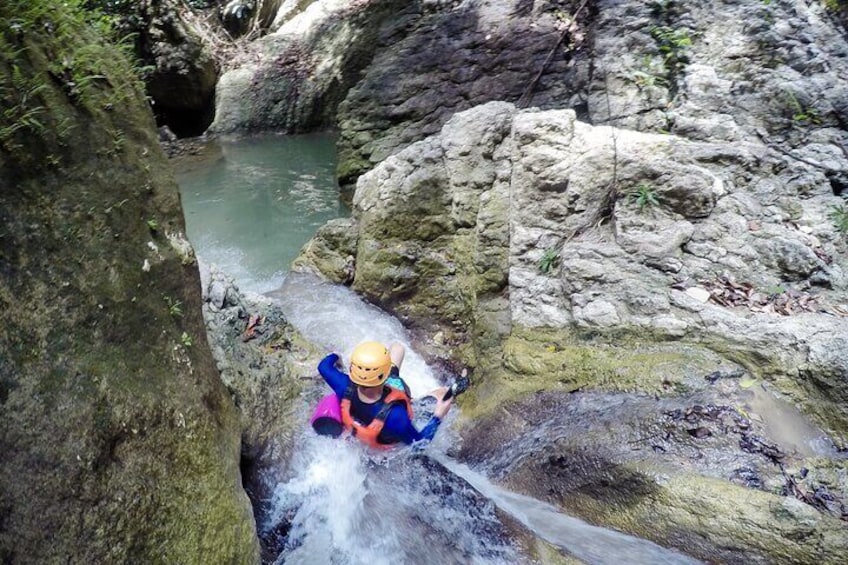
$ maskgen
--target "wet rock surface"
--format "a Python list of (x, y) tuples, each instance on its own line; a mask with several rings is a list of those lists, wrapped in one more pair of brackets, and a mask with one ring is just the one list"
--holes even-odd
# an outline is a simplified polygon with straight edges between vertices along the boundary
[[(154, 121), (129, 63), (74, 11), (82, 3), (0, 2), (0, 91), (3, 101), (0, 172), (0, 348), (0, 558), (3, 563), (204, 563), (255, 563), (260, 553), (250, 506), (239, 481), (240, 432), (235, 408), (217, 373), (205, 336), (196, 262), (185, 238), (177, 185), (156, 140)], [(21, 110), (37, 117), (38, 128), (21, 127)], [(88, 84), (72, 84), (73, 77), (86, 77)], [(17, 97), (25, 83), (28, 101)]]
[(272, 300), (256, 294), (244, 295), (229, 276), (221, 272), (213, 265), (201, 265), (203, 288), (203, 313), (212, 352), (217, 368), (239, 411), (242, 430), (242, 465), (249, 473), (244, 479), (249, 486), (256, 504), (262, 499), (261, 494), (269, 483), (273, 484), (275, 470), (281, 472), (289, 457), (295, 431), (300, 429), (300, 422), (295, 420), (296, 403), (305, 387), (315, 376), (315, 369), (322, 355), (306, 342), (288, 323), (279, 306)]
[[(562, 506), (592, 522), (618, 525), (661, 544), (675, 547), (696, 557), (730, 563), (802, 562), (807, 554), (835, 564), (848, 543), (844, 506), (847, 494), (844, 473), (846, 459), (831, 448), (822, 448), (830, 457), (806, 456), (781, 446), (769, 436), (763, 420), (788, 417), (788, 412), (754, 414), (750, 402), (751, 390), (729, 385), (720, 390), (712, 385), (697, 394), (664, 398), (616, 394), (580, 393), (540, 393), (503, 407), (497, 415), (482, 420), (465, 429), (458, 455), (483, 468), (505, 486)], [(782, 505), (811, 523), (810, 539), (774, 540), (771, 532), (788, 532), (805, 527), (773, 510)], [(705, 523), (696, 517), (702, 512), (700, 496), (711, 501), (710, 506), (720, 510)], [(822, 481), (795, 490), (794, 484), (810, 475), (814, 466)], [(744, 497), (745, 490), (761, 493), (754, 497)], [(668, 522), (675, 523), (669, 529), (659, 526)], [(765, 532), (770, 532), (768, 538), (757, 539)]]

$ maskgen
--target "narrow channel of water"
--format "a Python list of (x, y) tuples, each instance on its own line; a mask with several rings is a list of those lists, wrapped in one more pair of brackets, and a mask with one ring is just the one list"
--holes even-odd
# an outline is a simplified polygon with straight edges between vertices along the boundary
[[(699, 561), (639, 538), (588, 524), (538, 500), (497, 487), (483, 475), (445, 455), (451, 441), (451, 423), (457, 414), (451, 413), (432, 443), (419, 450), (404, 447), (385, 454), (368, 453), (359, 443), (321, 438), (307, 429), (300, 435), (297, 456), (291, 467), (291, 479), (277, 486), (266, 528), (274, 528), (282, 519), (288, 523), (289, 534), (277, 563), (340, 563), (370, 565), (397, 563), (530, 563), (494, 510), (508, 514), (534, 534), (589, 564), (693, 564)], [(404, 343), (410, 352), (401, 372), (417, 397), (438, 385), (438, 378), (411, 348), (409, 337), (395, 318), (365, 303), (348, 289), (328, 284), (308, 275), (290, 274), (280, 290), (267, 294), (280, 302), (290, 322), (312, 341), (331, 350), (348, 352), (365, 336)], [(419, 427), (428, 416), (419, 409)]]
[[(689, 558), (642, 540), (586, 524), (539, 501), (500, 489), (479, 473), (446, 457), (445, 452), (451, 442), (450, 427), (455, 414), (449, 415), (433, 442), (422, 449), (402, 448), (376, 456), (355, 442), (317, 437), (308, 426), (309, 404), (329, 389), (318, 387), (304, 400), (302, 426), (286, 479), (277, 485), (259, 527), (261, 536), (279, 536), (274, 563), (305, 564), (463, 563), (502, 564), (532, 563), (515, 538), (515, 527), (505, 526), (500, 513), (507, 513), (534, 534), (588, 563), (695, 563)], [(199, 257), (231, 274), (243, 290), (263, 293), (280, 302), (290, 322), (311, 342), (347, 357), (355, 345), (363, 339), (403, 342), (408, 351), (401, 373), (418, 399), (445, 379), (434, 373), (411, 347), (409, 339), (399, 321), (361, 300), (348, 289), (329, 285), (307, 275), (285, 274), (301, 246), (325, 220), (349, 213), (339, 201), (334, 176), (334, 150), (330, 136), (266, 137), (218, 144), (179, 164), (179, 177), (189, 236)], [(427, 418), (428, 405), (417, 403), (418, 426)]]

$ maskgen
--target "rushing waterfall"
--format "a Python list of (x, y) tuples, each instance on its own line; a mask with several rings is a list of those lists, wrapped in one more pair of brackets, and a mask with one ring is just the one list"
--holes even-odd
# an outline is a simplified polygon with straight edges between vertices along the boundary
[[(485, 476), (449, 458), (445, 452), (451, 440), (449, 417), (432, 444), (419, 448), (400, 448), (384, 454), (369, 453), (356, 442), (321, 438), (307, 429), (301, 436), (291, 479), (277, 486), (265, 529), (277, 527), (280, 522), (287, 523), (288, 536), (278, 563), (360, 563), (364, 564), (437, 562), (442, 563), (511, 563), (530, 562), (515, 540), (515, 532), (503, 524), (497, 512), (505, 512), (543, 540), (589, 563), (697, 564), (696, 560), (638, 538), (587, 524), (533, 498), (512, 493), (491, 483)], [(418, 398), (439, 383), (422, 359), (412, 351), (407, 336), (397, 320), (362, 301), (348, 289), (325, 283), (309, 275), (289, 274), (281, 289), (268, 295), (280, 301), (290, 322), (312, 341), (331, 350), (348, 352), (363, 338), (403, 342), (409, 352), (401, 372)]]
[[(328, 389), (316, 374), (315, 386), (304, 399), (294, 455), (275, 485), (269, 485), (270, 499), (254, 502), (262, 507), (258, 526), (269, 563), (314, 564), (454, 563), (507, 564), (535, 562), (533, 540), (537, 538), (587, 563), (695, 563), (690, 558), (637, 538), (587, 524), (538, 500), (508, 491), (492, 483), (482, 472), (455, 461), (446, 454), (454, 440), (450, 430), (458, 410), (451, 412), (431, 444), (400, 448), (375, 454), (353, 440), (320, 438), (308, 425), (310, 408)], [(280, 303), (289, 322), (314, 344), (347, 359), (356, 344), (366, 339), (405, 344), (407, 351), (401, 374), (412, 390), (418, 427), (428, 419), (434, 403), (426, 400), (427, 394), (452, 376), (436, 374), (414, 350), (400, 321), (363, 301), (347, 288), (325, 283), (312, 276), (285, 272), (285, 267), (315, 228), (328, 218), (345, 214), (331, 180), (330, 138), (258, 138), (244, 142), (223, 144), (218, 154), (182, 169), (181, 178), (188, 234), (202, 260), (216, 263), (248, 292), (262, 292)], [(316, 147), (325, 163), (308, 156)], [(306, 153), (297, 144), (304, 141)]]

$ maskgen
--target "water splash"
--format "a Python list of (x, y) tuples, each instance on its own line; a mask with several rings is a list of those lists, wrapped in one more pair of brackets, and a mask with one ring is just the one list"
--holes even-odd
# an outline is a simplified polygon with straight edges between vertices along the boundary
[(463, 481), (458, 479), (421, 452), (408, 448), (378, 455), (355, 443), (305, 434), (298, 449), (291, 480), (277, 485), (271, 504), (273, 511), (264, 525), (266, 533), (283, 521), (288, 523), (288, 535), (274, 563), (300, 564), (327, 563), (374, 565), (394, 563), (452, 563), (509, 564), (525, 562), (510, 542), (508, 533), (496, 515), (494, 505)]
[(289, 273), (281, 288), (266, 295), (280, 302), (288, 320), (306, 339), (330, 352), (340, 353), (348, 361), (353, 348), (362, 341), (373, 340), (385, 343), (398, 342), (405, 346), (406, 354), (400, 374), (410, 387), (413, 398), (420, 398), (440, 385), (440, 380), (422, 358), (411, 348), (409, 336), (399, 321), (383, 311), (367, 303), (348, 288), (327, 283), (311, 274)]
[(474, 471), (469, 467), (443, 456), (438, 456), (439, 462), (456, 475), (462, 478), (537, 535), (581, 560), (594, 565), (617, 565), (621, 563), (655, 565), (683, 565), (696, 564), (700, 561), (645, 540), (603, 528), (590, 525), (574, 517), (561, 513), (553, 506), (533, 498), (508, 491), (493, 484), (485, 476)]

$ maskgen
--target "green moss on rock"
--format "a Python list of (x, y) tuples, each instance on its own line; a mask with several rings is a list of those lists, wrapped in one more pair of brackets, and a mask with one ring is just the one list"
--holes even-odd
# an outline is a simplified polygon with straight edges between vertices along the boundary
[[(0, 445), (5, 457), (0, 473), (0, 560), (7, 562), (67, 562), (256, 563), (259, 557), (252, 512), (238, 475), (240, 440), (237, 413), (217, 374), (203, 331), (197, 269), (172, 243), (184, 229), (176, 183), (158, 146), (152, 116), (131, 66), (117, 50), (105, 44), (76, 2), (19, 1), (0, 3), (0, 96), (20, 107), (0, 117), (0, 349)], [(24, 100), (14, 88), (22, 83), (32, 95)], [(179, 316), (174, 314), (167, 299), (182, 304)], [(146, 221), (156, 217), (159, 226), (153, 234)]]
[(704, 385), (703, 376), (717, 369), (723, 360), (705, 347), (675, 343), (638, 342), (634, 339), (622, 340), (617, 344), (606, 340), (581, 338), (577, 333), (564, 329), (514, 327), (502, 343), (488, 345), (478, 355), (482, 362), (479, 367), (477, 384), (483, 385), (472, 389), (464, 416), (475, 419), (489, 413), (500, 405), (523, 395), (544, 390), (572, 391), (583, 390), (632, 392), (662, 395), (678, 394)]

